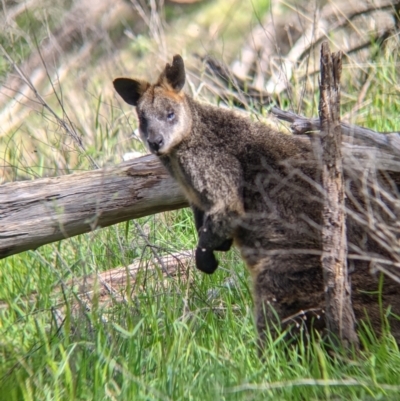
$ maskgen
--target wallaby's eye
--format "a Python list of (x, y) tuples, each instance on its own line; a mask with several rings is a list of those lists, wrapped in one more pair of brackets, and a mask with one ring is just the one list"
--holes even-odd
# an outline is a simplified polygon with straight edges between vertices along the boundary
[(175, 118), (175, 113), (171, 111), (172, 112), (168, 112), (167, 116), (167, 120), (169, 121), (173, 121)]

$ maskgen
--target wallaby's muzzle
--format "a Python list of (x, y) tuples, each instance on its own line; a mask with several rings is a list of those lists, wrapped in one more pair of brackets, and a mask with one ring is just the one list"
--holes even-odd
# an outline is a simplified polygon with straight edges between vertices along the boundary
[(164, 138), (160, 135), (159, 134), (148, 138), (147, 141), (149, 148), (153, 153), (158, 153), (158, 152), (162, 147), (164, 144)]

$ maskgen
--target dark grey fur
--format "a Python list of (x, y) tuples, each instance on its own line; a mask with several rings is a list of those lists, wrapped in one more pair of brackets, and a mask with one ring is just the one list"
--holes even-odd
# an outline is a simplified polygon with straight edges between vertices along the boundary
[[(257, 328), (262, 339), (266, 326), (283, 325), (314, 322), (314, 326), (322, 330), (326, 325), (323, 317), (324, 301), (323, 280), (320, 261), (321, 251), (321, 222), (322, 198), (319, 180), (319, 172), (310, 143), (298, 137), (286, 135), (262, 124), (240, 116), (232, 111), (199, 103), (181, 92), (185, 79), (183, 60), (175, 55), (172, 67), (168, 65), (154, 86), (137, 80), (125, 86), (126, 79), (117, 79), (114, 83), (116, 90), (130, 105), (135, 98), (142, 138), (153, 153), (157, 154), (164, 165), (181, 186), (193, 208), (199, 237), (196, 259), (197, 267), (210, 274), (218, 267), (213, 250), (228, 250), (233, 240), (240, 250), (253, 278)], [(368, 315), (373, 327), (380, 331), (382, 324), (379, 296), (384, 309), (390, 305), (394, 313), (400, 316), (399, 286), (386, 276), (383, 294), (377, 295), (379, 277), (369, 274), (369, 261), (353, 259), (348, 261), (351, 269), (353, 307), (358, 321)], [(373, 254), (391, 260), (390, 252), (373, 240), (364, 224), (359, 222), (355, 214), (351, 214), (347, 221), (350, 253)], [(360, 195), (362, 183), (357, 175), (347, 174), (348, 192), (355, 188), (356, 196), (351, 196), (346, 205), (355, 213), (367, 211), (366, 200)], [(400, 342), (400, 321), (390, 317), (393, 333)]]

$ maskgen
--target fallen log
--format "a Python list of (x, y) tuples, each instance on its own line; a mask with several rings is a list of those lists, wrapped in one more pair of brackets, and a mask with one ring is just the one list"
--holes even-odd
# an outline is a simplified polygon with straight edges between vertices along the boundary
[[(155, 156), (149, 155), (111, 167), (58, 177), (18, 182), (13, 182), (0, 185), (0, 259), (23, 251), (35, 249), (43, 245), (121, 222), (165, 211), (182, 208), (188, 205), (178, 186), (171, 178)], [(386, 135), (359, 127), (342, 124), (343, 139), (342, 150), (344, 168), (350, 175), (367, 170), (378, 170), (387, 172), (395, 184), (400, 185), (400, 136), (396, 133)], [(293, 133), (303, 133), (311, 130), (319, 130), (319, 122), (274, 107), (272, 111), (277, 117), (292, 123)], [(300, 135), (303, 141), (312, 142), (312, 136)]]
[(0, 258), (2, 258), (28, 250), (37, 248), (46, 244), (121, 222), (161, 212), (185, 207), (187, 203), (176, 183), (171, 178), (155, 156), (150, 155), (122, 163), (120, 165), (87, 172), (73, 174), (59, 177), (8, 183), (0, 186)]
[[(165, 211), (182, 208), (188, 205), (178, 186), (171, 178), (155, 156), (149, 155), (111, 167), (58, 177), (18, 182), (7, 183), (0, 186), (0, 258), (37, 248), (43, 245), (121, 222)], [(385, 135), (359, 127), (351, 127), (346, 130), (346, 125), (342, 124), (343, 136), (342, 150), (344, 167), (353, 174), (357, 170), (361, 172), (367, 169), (372, 169), (386, 171), (397, 185), (400, 185), (400, 152), (396, 144), (400, 142), (398, 134)], [(273, 107), (273, 113), (283, 115), (286, 120), (308, 128), (319, 129), (319, 124), (313, 119), (309, 119)], [(304, 141), (311, 141), (310, 136), (301, 136)], [(364, 130), (368, 135), (363, 136)]]
[[(347, 144), (371, 147), (371, 150), (379, 150), (387, 152), (384, 157), (388, 157), (400, 154), (400, 132), (378, 132), (362, 127), (341, 122), (341, 128), (343, 137), (342, 141)], [(293, 134), (300, 135), (309, 134), (314, 132), (319, 133), (320, 129), (320, 118), (309, 118), (298, 115), (290, 111), (286, 111), (274, 106), (271, 108), (270, 112), (280, 120), (291, 123), (290, 127)]]
[[(173, 286), (179, 280), (188, 281), (188, 268), (193, 265), (193, 251), (184, 250), (165, 255), (159, 260), (148, 261), (138, 260), (127, 266), (119, 267), (102, 272), (94, 273), (84, 277), (76, 277), (55, 288), (52, 294), (55, 304), (52, 309), (52, 313), (59, 326), (63, 324), (68, 308), (76, 318), (82, 313), (97, 307), (101, 312), (102, 320), (107, 320), (107, 313), (115, 303), (125, 303), (143, 289), (143, 281), (137, 284), (137, 278), (140, 271), (148, 279), (156, 276), (158, 284), (164, 288), (164, 284)], [(38, 294), (34, 293), (29, 296), (30, 302), (35, 302)], [(7, 309), (8, 305), (0, 302), (0, 309)], [(158, 270), (162, 261), (163, 269)], [(67, 308), (67, 301), (71, 302)]]

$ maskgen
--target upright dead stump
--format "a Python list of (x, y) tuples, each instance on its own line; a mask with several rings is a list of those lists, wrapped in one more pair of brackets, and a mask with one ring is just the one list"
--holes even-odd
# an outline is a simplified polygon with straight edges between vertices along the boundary
[(358, 347), (358, 339), (355, 329), (355, 318), (351, 300), (351, 286), (349, 281), (347, 265), (347, 251), (344, 184), (342, 164), (341, 145), (340, 106), (340, 78), (342, 66), (342, 52), (331, 54), (328, 43), (324, 42), (321, 47), (321, 71), (319, 111), (321, 127), (321, 133), (320, 138), (321, 144), (322, 182), (325, 194), (323, 213), (322, 242), (323, 246), (321, 260), (323, 270), (326, 306), (326, 317), (327, 327), (334, 341), (340, 340), (343, 346), (353, 345)]

